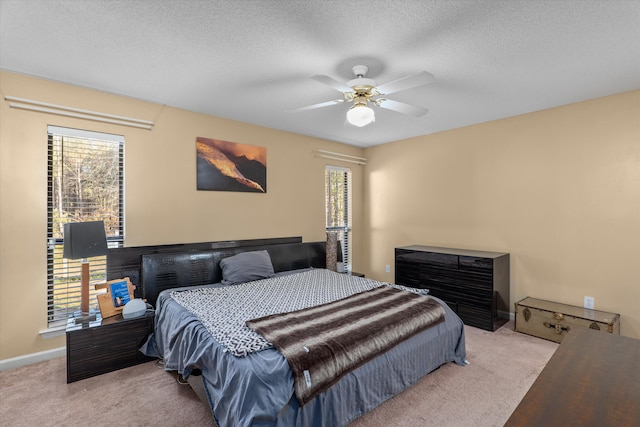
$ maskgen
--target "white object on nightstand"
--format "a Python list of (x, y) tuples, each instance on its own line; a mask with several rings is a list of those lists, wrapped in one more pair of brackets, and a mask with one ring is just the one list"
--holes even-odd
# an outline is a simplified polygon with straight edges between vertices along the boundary
[(122, 312), (123, 319), (135, 318), (144, 315), (146, 311), (146, 303), (141, 299), (133, 299), (126, 304)]

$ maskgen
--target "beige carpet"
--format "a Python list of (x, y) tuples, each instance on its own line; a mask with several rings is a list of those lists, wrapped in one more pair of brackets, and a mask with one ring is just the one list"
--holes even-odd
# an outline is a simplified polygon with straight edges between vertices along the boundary
[(397, 426), (478, 427), (503, 426), (517, 405), (524, 396), (557, 348), (558, 344), (512, 331), (514, 322), (509, 322), (494, 333), (471, 327), (465, 327), (467, 358), (470, 364), (464, 367), (449, 363), (424, 377), (415, 385), (352, 423), (349, 427)]
[[(28, 366), (0, 372), (0, 424), (4, 426), (213, 426), (209, 410), (188, 386), (178, 384), (173, 374), (164, 371), (152, 362), (66, 385), (66, 362), (63, 357)], [(467, 357), (471, 364), (465, 367), (447, 364), (424, 378), (414, 386), (352, 423), (350, 427), (405, 426), (502, 426), (508, 418), (555, 350), (558, 344), (514, 332), (511, 322), (494, 333), (466, 327)]]

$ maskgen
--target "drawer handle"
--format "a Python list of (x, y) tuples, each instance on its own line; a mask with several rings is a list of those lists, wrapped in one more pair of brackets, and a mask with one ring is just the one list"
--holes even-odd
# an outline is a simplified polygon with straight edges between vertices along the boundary
[(570, 326), (567, 326), (559, 324), (555, 324), (548, 322), (544, 322), (544, 326), (550, 328), (555, 328), (555, 330), (556, 334), (560, 334), (563, 332), (567, 332), (570, 330)]
[(600, 326), (595, 322), (592, 322), (589, 327), (590, 329), (599, 330), (600, 330)]

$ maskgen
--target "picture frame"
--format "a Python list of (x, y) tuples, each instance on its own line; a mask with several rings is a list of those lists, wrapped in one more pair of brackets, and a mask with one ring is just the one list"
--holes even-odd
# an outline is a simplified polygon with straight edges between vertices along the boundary
[(98, 290), (105, 289), (106, 292), (96, 295), (102, 318), (112, 317), (121, 313), (126, 303), (134, 299), (134, 293), (135, 287), (130, 280), (128, 276), (124, 278), (108, 281), (107, 282), (95, 285), (95, 289)]
[(197, 190), (216, 191), (267, 193), (267, 148), (258, 146), (202, 137), (196, 137), (196, 148)]

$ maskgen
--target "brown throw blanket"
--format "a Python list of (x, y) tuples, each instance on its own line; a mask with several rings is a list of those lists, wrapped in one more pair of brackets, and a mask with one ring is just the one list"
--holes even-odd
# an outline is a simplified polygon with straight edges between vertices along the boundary
[(444, 309), (432, 298), (387, 286), (383, 286), (329, 303), (293, 312), (272, 315), (247, 321), (247, 326), (265, 337), (285, 356), (293, 372), (296, 397), (302, 406), (334, 384), (347, 373), (419, 332), (444, 320)]

